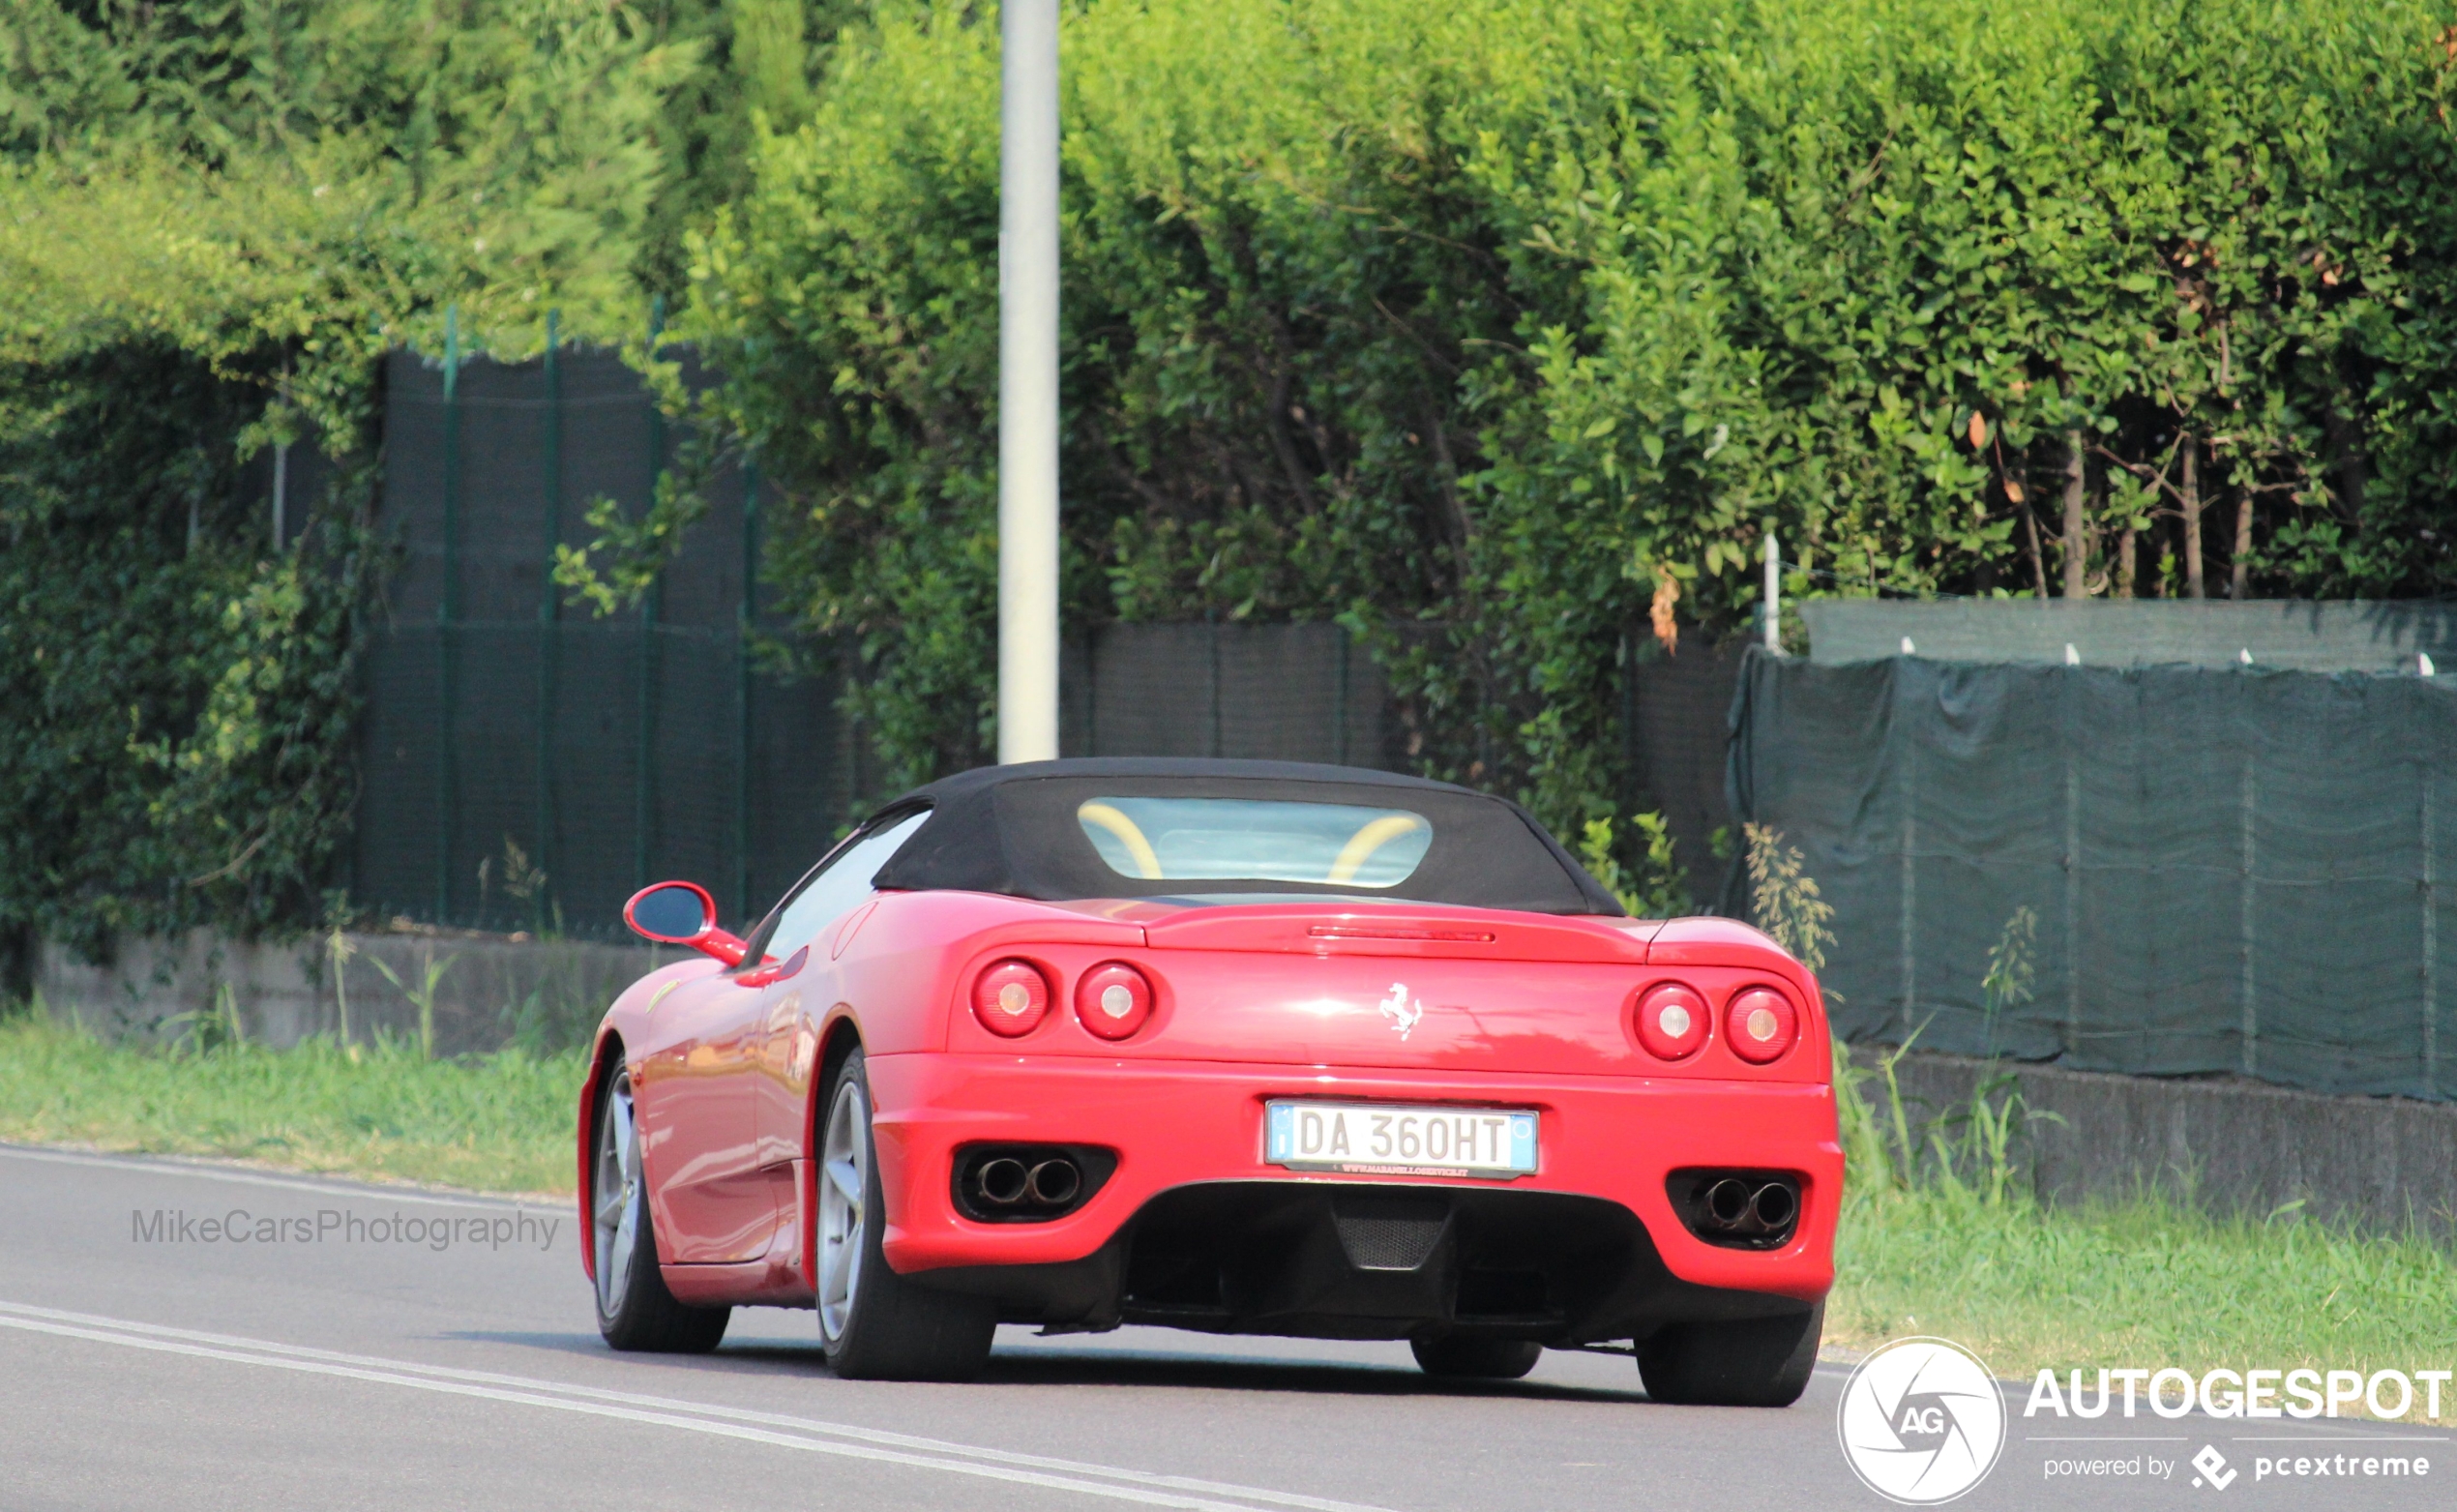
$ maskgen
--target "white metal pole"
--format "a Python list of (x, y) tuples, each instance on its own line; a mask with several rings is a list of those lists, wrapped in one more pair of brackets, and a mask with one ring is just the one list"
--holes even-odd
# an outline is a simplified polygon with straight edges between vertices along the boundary
[(1055, 758), (1058, 755), (1059, 650), (1058, 0), (1002, 0), (1002, 175), (1000, 258), (998, 759), (1003, 763)]
[(1770, 653), (1780, 654), (1780, 555), (1777, 536), (1769, 521), (1764, 533), (1763, 551), (1762, 637), (1764, 648)]

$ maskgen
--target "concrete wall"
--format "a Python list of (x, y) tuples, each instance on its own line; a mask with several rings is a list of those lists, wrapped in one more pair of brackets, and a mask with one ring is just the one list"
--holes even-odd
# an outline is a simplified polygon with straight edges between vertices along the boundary
[[(1897, 1075), (1914, 1117), (1934, 1117), (1968, 1106), (1981, 1079), (2009, 1070), (2033, 1114), (2054, 1112), (2061, 1122), (2034, 1117), (2028, 1126), (2024, 1164), (2038, 1194), (2053, 1201), (2125, 1196), (2150, 1185), (2217, 1211), (2265, 1216), (2297, 1201), (2304, 1215), (2379, 1231), (2401, 1231), (2410, 1221), (2442, 1237), (2457, 1232), (2457, 1106), (2398, 1098), (2326, 1096), (2234, 1079), (2167, 1079), (2067, 1071), (1915, 1053), (1901, 1061)], [(1881, 1101), (1881, 1082), (1864, 1088)]]
[(563, 941), (523, 942), (491, 935), (447, 933), (345, 934), (338, 990), (335, 953), (323, 937), (281, 945), (238, 942), (200, 931), (179, 938), (133, 938), (122, 942), (111, 964), (98, 966), (48, 941), (38, 952), (33, 984), (51, 1013), (115, 1036), (171, 1037), (183, 1033), (191, 1019), (217, 1013), (225, 988), (248, 1036), (281, 1048), (340, 1028), (345, 996), (350, 1038), (367, 1042), (382, 1032), (414, 1039), (420, 1031), (416, 995), (424, 994), (429, 967), (440, 967), (431, 1001), (437, 1054), (491, 1051), (519, 1039), (548, 1047), (582, 1041), (622, 988), (676, 954), (652, 948)]

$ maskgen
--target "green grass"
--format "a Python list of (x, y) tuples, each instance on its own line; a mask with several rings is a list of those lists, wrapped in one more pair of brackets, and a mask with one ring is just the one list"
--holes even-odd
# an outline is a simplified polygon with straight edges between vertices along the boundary
[[(2181, 1367), (2197, 1374), (2209, 1368), (2444, 1369), (2457, 1362), (2457, 1256), (2424, 1238), (2355, 1236), (2317, 1223), (2213, 1218), (2152, 1196), (2119, 1203), (2050, 1209), (2019, 1197), (1998, 1202), (1935, 1188), (1853, 1194), (1848, 1203), (1838, 1248), (1838, 1286), (1828, 1305), (1828, 1342), (1861, 1349), (1903, 1334), (1936, 1334), (1970, 1347), (2003, 1378), (2027, 1380), (2040, 1368)], [(2442, 1395), (2443, 1417), (2457, 1415), (2457, 1401)]]
[[(2151, 1190), (2121, 1201), (2046, 1205), (2022, 1182), (2018, 1159), (2027, 1112), (2006, 1082), (1983, 1083), (1970, 1106), (1931, 1121), (1910, 1117), (1880, 1055), (1875, 1073), (1852, 1069), (1838, 1046), (1838, 1095), (1850, 1172), (1826, 1340), (1850, 1350), (1918, 1332), (1966, 1344), (2004, 1379), (2028, 1379), (2040, 1369), (2208, 1368), (2442, 1369), (2457, 1363), (2457, 1252), (2414, 1230), (2397, 1237), (2356, 1233), (2284, 1211), (2266, 1218), (2214, 1216)], [(2442, 1421), (2457, 1419), (2457, 1398), (2443, 1393)]]
[(0, 1020), (0, 1141), (80, 1144), (102, 1149), (240, 1158), (294, 1170), (509, 1193), (568, 1193), (574, 1185), (573, 1124), (584, 1062), (579, 1052), (542, 1056), (517, 1051), (461, 1060), (428, 1060), (413, 1044), (388, 1043), (347, 1050), (320, 1039), (284, 1052), (233, 1041), (169, 1051), (112, 1044), (36, 1013)]

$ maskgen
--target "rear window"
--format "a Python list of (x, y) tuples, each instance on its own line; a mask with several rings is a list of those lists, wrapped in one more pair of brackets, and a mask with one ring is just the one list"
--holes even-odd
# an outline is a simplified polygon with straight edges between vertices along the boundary
[(1419, 902), (1561, 914), (1616, 914), (1620, 908), (1525, 812), (1503, 798), (1395, 775), (1281, 762), (1110, 757), (985, 768), (935, 783), (913, 796), (934, 803), (932, 816), (873, 877), (879, 889), (973, 891), (1051, 901), (1169, 899), (1180, 904), (1303, 896)]
[(1075, 817), (1104, 863), (1120, 877), (1148, 881), (1226, 879), (1301, 883), (1374, 890), (1394, 887), (1415, 873), (1434, 841), (1431, 819), (1411, 810), (1282, 800), (1211, 797), (1099, 796), (1080, 803)]

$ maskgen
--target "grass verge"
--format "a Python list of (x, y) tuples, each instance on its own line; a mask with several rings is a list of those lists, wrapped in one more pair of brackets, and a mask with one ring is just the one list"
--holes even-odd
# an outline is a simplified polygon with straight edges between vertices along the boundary
[(568, 1193), (574, 1184), (573, 1121), (585, 1060), (579, 1052), (542, 1056), (515, 1051), (458, 1060), (428, 1060), (415, 1046), (395, 1041), (346, 1049), (321, 1039), (282, 1052), (235, 1041), (165, 1050), (110, 1043), (36, 1012), (0, 1020), (0, 1141), (83, 1144), (105, 1150), (240, 1158), (301, 1171), (508, 1193)]
[[(2356, 1233), (2285, 1211), (2267, 1218), (2212, 1215), (2151, 1190), (2122, 1201), (2043, 1205), (2024, 1184), (2016, 1158), (2027, 1114), (2008, 1080), (1983, 1082), (1969, 1107), (1923, 1123), (1909, 1116), (1883, 1055), (1875, 1074), (1853, 1070), (1838, 1046), (1838, 1099), (1850, 1176), (1827, 1317), (1828, 1344), (1861, 1349), (1906, 1334), (1940, 1335), (1971, 1348), (2003, 1379), (2029, 1379), (2039, 1371), (2177, 1367), (2197, 1375), (2211, 1369), (2420, 1370), (2457, 1365), (2457, 1253), (2414, 1230), (2396, 1236)], [(2441, 1421), (2457, 1420), (2457, 1397), (2442, 1393)]]
[[(2177, 1366), (2197, 1375), (2210, 1368), (2443, 1369), (2457, 1363), (2457, 1258), (2423, 1237), (2359, 1237), (2314, 1223), (2214, 1218), (2152, 1196), (2117, 1204), (2046, 1208), (2024, 1198), (1990, 1203), (1971, 1195), (1928, 1189), (1856, 1195), (1850, 1201), (1838, 1246), (1838, 1285), (1828, 1307), (1828, 1342), (1861, 1349), (1906, 1334), (1936, 1334), (1969, 1346), (2007, 1379), (2029, 1379), (2039, 1370)], [(2457, 1399), (2442, 1395), (2442, 1420), (2457, 1416)]]

